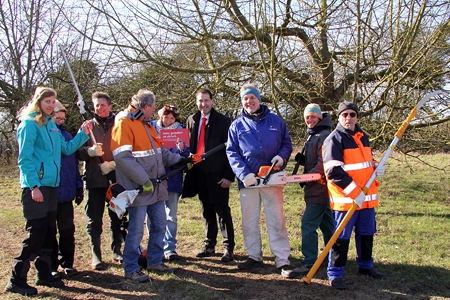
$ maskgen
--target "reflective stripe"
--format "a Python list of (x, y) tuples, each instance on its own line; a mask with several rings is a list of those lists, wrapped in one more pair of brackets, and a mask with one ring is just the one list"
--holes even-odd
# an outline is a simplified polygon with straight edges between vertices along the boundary
[[(331, 203), (332, 202), (338, 204), (352, 204), (353, 200), (352, 198), (348, 197), (334, 197), (330, 196), (329, 198)], [(373, 194), (369, 195), (366, 195), (365, 198), (364, 202), (375, 201), (373, 200), (378, 200), (378, 194)]]
[(330, 161), (329, 161), (325, 163), (324, 164), (324, 170), (326, 171), (331, 168), (333, 167), (342, 166), (345, 164), (341, 161), (336, 160), (332, 160)]
[(343, 171), (348, 171), (359, 170), (371, 167), (373, 167), (373, 161), (368, 161), (370, 162), (365, 162), (350, 164), (346, 164), (341, 167), (345, 170)]
[(351, 193), (356, 187), (357, 189), (357, 186), (355, 182), (353, 181), (344, 189), (343, 190), (344, 194), (347, 195)]
[[(152, 149), (148, 149), (150, 150), (137, 151), (133, 151), (132, 153), (134, 157), (144, 157), (148, 156), (155, 155), (155, 151)], [(157, 152), (160, 153), (162, 152), (161, 148), (157, 148)]]
[(122, 146), (121, 146), (112, 151), (113, 156), (115, 156), (122, 152), (128, 151), (132, 151), (132, 145), (124, 145)]

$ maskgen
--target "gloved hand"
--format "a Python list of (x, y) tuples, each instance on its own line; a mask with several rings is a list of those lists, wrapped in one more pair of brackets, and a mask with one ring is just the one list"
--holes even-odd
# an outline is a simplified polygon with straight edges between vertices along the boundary
[(375, 170), (376, 174), (376, 177), (382, 177), (384, 175), (385, 171), (385, 169), (384, 165), (378, 165)]
[(113, 161), (106, 161), (100, 164), (100, 168), (102, 172), (102, 175), (106, 175), (112, 171), (115, 170), (115, 162)]
[(76, 193), (75, 202), (78, 206), (83, 201), (84, 197), (84, 189), (82, 188), (77, 188)]
[(362, 205), (365, 199), (365, 195), (364, 192), (361, 191), (359, 195), (354, 199), (354, 202), (360, 207), (362, 207)]
[(144, 192), (153, 192), (154, 188), (154, 184), (153, 183), (149, 178), (146, 183), (144, 183), (143, 187), (142, 185), (143, 191)]
[(276, 161), (275, 167), (276, 166), (280, 168), (283, 167), (284, 163), (284, 160), (278, 155), (276, 155), (276, 156), (272, 158), (271, 162), (272, 164)]
[(102, 149), (102, 143), (96, 143), (96, 144), (89, 148), (88, 149), (88, 155), (92, 157), (97, 156), (102, 156), (104, 153)]
[(295, 156), (294, 160), (300, 164), (300, 165), (304, 166), (305, 164), (305, 156), (300, 152), (298, 152)]
[(257, 181), (254, 173), (249, 173), (244, 177), (242, 181), (244, 185), (246, 188), (252, 186), (252, 185), (256, 185)]

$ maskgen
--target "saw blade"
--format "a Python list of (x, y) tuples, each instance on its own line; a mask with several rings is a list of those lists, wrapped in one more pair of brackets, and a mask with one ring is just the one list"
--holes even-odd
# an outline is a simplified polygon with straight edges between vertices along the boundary
[(289, 183), (294, 183), (303, 182), (314, 181), (318, 180), (322, 178), (322, 175), (319, 173), (313, 173), (309, 174), (303, 174), (286, 176), (286, 182)]

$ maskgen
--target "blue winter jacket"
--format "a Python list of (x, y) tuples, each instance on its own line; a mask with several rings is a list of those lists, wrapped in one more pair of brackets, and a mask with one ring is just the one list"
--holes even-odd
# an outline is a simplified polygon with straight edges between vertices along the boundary
[(31, 188), (38, 186), (58, 187), (60, 183), (60, 174), (61, 154), (69, 155), (73, 153), (84, 143), (90, 138), (84, 131), (80, 131), (70, 142), (66, 142), (60, 131), (52, 120), (48, 116), (48, 123), (40, 127), (34, 119), (37, 113), (31, 113), (29, 118), (22, 121), (18, 127), (16, 136), (19, 148), (18, 165), (20, 172), (20, 184), (21, 188)]
[[(168, 184), (168, 192), (172, 192), (180, 194), (182, 193), (183, 183), (183, 172), (180, 172), (172, 176), (167, 180)], [(166, 148), (169, 150), (173, 153), (178, 154), (184, 157), (188, 157), (190, 152), (190, 150), (185, 144), (185, 148), (182, 152), (177, 148)], [(160, 133), (157, 124), (158, 120), (155, 120), (151, 122), (151, 124), (157, 130), (158, 136)], [(165, 167), (165, 172), (166, 174), (170, 172), (171, 171), (170, 167)], [(177, 127), (179, 128), (183, 128), (181, 125)]]
[[(83, 188), (83, 182), (80, 175), (78, 167), (78, 161), (76, 157), (75, 152), (67, 156), (62, 153), (61, 158), (60, 186), (58, 188), (58, 202), (68, 202), (72, 201), (75, 197), (77, 188)], [(67, 142), (73, 139), (72, 135), (66, 131), (65, 125), (56, 126), (60, 129), (61, 133)]]
[(226, 150), (227, 156), (231, 167), (237, 178), (239, 179), (238, 183), (239, 189), (244, 187), (242, 182), (243, 178), (250, 173), (257, 174), (261, 166), (270, 166), (272, 158), (278, 155), (287, 162), (292, 151), (292, 143), (285, 123), (280, 117), (275, 114), (271, 113), (267, 106), (261, 105), (262, 112), (259, 118), (248, 115), (244, 109), (242, 109), (242, 116), (234, 121), (231, 125), (228, 132), (228, 140)]

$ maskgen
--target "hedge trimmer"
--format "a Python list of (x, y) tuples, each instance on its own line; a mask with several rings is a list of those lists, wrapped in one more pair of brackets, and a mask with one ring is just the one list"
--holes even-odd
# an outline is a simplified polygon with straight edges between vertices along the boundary
[[(344, 217), (327, 244), (307, 274), (303, 279), (303, 282), (309, 284), (312, 278), (315, 274), (321, 265), (324, 260), (328, 255), (328, 253), (336, 241), (355, 212), (358, 205), (356, 202), (353, 202), (351, 207)], [(377, 168), (384, 165), (387, 160), (394, 149), (396, 145), (401, 138), (408, 127), (413, 118), (417, 115), (420, 108), (431, 98), (443, 92), (439, 90), (439, 91), (432, 92), (425, 95), (416, 105), (408, 116), (404, 121), (396, 133), (394, 138), (381, 160), (378, 164)], [(374, 171), (364, 187), (362, 187), (363, 192), (367, 194), (369, 188), (375, 179), (376, 175), (376, 169)]]

